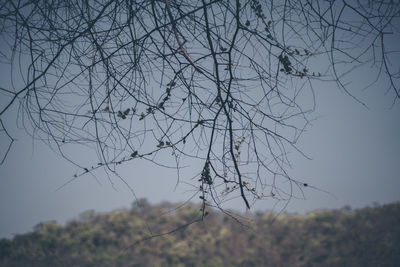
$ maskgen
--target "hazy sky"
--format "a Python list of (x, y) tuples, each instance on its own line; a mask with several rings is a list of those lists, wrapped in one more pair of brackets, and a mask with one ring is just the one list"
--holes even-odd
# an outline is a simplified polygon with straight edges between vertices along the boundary
[[(311, 117), (315, 119), (300, 140), (299, 146), (312, 160), (293, 154), (291, 176), (332, 194), (305, 187), (306, 200), (292, 199), (286, 211), (304, 213), (317, 209), (338, 208), (348, 205), (355, 207), (363, 207), (377, 202), (381, 204), (400, 200), (400, 103), (393, 104), (393, 93), (385, 94), (386, 90), (380, 82), (366, 90), (362, 90), (371, 78), (371, 72), (362, 71), (354, 73), (351, 87), (355, 95), (368, 105), (368, 109), (359, 104), (339, 89), (327, 83), (315, 83), (317, 107)], [(17, 139), (4, 164), (0, 166), (0, 237), (11, 237), (15, 234), (30, 231), (35, 224), (53, 219), (63, 223), (76, 217), (79, 213), (91, 209), (103, 212), (119, 208), (128, 208), (135, 199), (126, 185), (113, 177), (114, 186), (102, 172), (95, 177), (89, 175), (83, 176), (57, 191), (60, 186), (70, 179), (79, 169), (51, 151), (47, 146), (40, 142), (34, 141), (22, 130), (16, 129), (14, 119), (6, 122), (11, 128), (14, 124), (12, 131)], [(153, 203), (164, 201), (177, 202), (186, 200), (196, 192), (181, 184), (175, 189), (177, 172), (152, 165), (146, 161), (134, 160), (121, 167), (120, 173), (133, 189), (138, 198), (146, 198)], [(276, 203), (271, 200), (257, 202), (253, 210), (280, 210), (284, 203)], [(91, 159), (96, 162), (85, 149), (75, 147), (76, 161)], [(228, 202), (227, 207), (244, 210), (244, 204), (240, 198)], [(4, 151), (8, 145), (5, 136), (2, 132), (0, 138), (0, 151)], [(8, 70), (0, 67), (0, 79), (5, 80), (9, 74)], [(400, 42), (392, 39), (391, 44), (396, 48)], [(189, 166), (200, 171), (203, 166)], [(9, 113), (16, 113), (15, 107)]]

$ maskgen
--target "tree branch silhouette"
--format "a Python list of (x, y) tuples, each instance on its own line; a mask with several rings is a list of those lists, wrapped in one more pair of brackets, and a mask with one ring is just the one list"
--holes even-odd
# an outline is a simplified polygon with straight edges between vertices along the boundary
[[(80, 174), (76, 174), (70, 180), (105, 167), (114, 172), (120, 164), (127, 164), (136, 160), (146, 160), (161, 166), (172, 167), (163, 160), (162, 155), (172, 154), (179, 174), (181, 163), (195, 162), (202, 166), (198, 171), (197, 180), (190, 180), (203, 202), (203, 218), (208, 204), (217, 206), (236, 197), (240, 197), (248, 209), (259, 199), (270, 199), (288, 201), (293, 198), (296, 190), (301, 192), (305, 185), (287, 172), (291, 165), (288, 155), (291, 151), (306, 156), (298, 146), (298, 141), (310, 122), (310, 115), (314, 109), (315, 82), (334, 83), (357, 101), (363, 103), (352, 91), (348, 84), (353, 69), (367, 67), (377, 69), (377, 79), (384, 79), (395, 102), (400, 98), (398, 62), (391, 59), (400, 51), (387, 50), (386, 35), (398, 35), (400, 7), (398, 2), (376, 1), (270, 1), (248, 0), (225, 1), (121, 0), (99, 1), (15, 1), (2, 0), (0, 4), (0, 23), (2, 66), (11, 68), (10, 82), (1, 82), (0, 126), (10, 144), (2, 153), (4, 163), (14, 141), (8, 125), (10, 118), (20, 121), (28, 133), (47, 143), (63, 156), (81, 168)], [(83, 166), (64, 151), (70, 145), (94, 146), (99, 160), (93, 167)], [(287, 181), (290, 186), (282, 187), (282, 181)], [(12, 114), (15, 108), (19, 110), (19, 116)]]

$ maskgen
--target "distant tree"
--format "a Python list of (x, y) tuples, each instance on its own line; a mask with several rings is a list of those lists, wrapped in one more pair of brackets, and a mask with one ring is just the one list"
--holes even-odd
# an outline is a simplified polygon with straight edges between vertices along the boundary
[[(12, 70), (11, 82), (1, 81), (0, 122), (3, 138), (8, 138), (10, 144), (2, 149), (4, 160), (15, 139), (7, 126), (18, 108), (18, 121), (34, 138), (43, 140), (66, 158), (82, 168), (80, 176), (102, 167), (117, 174), (119, 164), (128, 164), (133, 160), (143, 159), (165, 166), (162, 155), (172, 154), (177, 171), (186, 161), (203, 162), (197, 177), (192, 183), (197, 188), (204, 205), (218, 205), (233, 197), (241, 197), (248, 209), (257, 199), (272, 198), (289, 201), (295, 192), (307, 186), (288, 173), (288, 151), (303, 152), (295, 145), (309, 123), (309, 114), (314, 110), (314, 84), (322, 81), (335, 83), (351, 97), (363, 104), (346, 85), (353, 69), (367, 65), (377, 70), (377, 78), (387, 82), (389, 92), (395, 101), (400, 98), (398, 61), (395, 52), (388, 49), (386, 41), (389, 35), (398, 37), (400, 6), (398, 1), (374, 0), (356, 1), (284, 0), (270, 1), (248, 0), (201, 0), (141, 0), (80, 1), (0, 0), (0, 11), (2, 68), (7, 66)], [(64, 152), (70, 144), (94, 146), (99, 156), (98, 165), (94, 167), (82, 166)], [(288, 187), (279, 186), (282, 180), (287, 180)]]
[(0, 266), (178, 266), (363, 266), (397, 266), (400, 259), (400, 227), (398, 220), (400, 213), (400, 202), (382, 206), (357, 210), (351, 213), (334, 210), (314, 212), (304, 216), (294, 215), (283, 215), (277, 218), (277, 223), (271, 224), (270, 220), (277, 215), (270, 212), (260, 214), (253, 222), (252, 230), (247, 230), (221, 212), (210, 210), (211, 216), (201, 224), (195, 224), (171, 235), (163, 235), (163, 238), (149, 238), (147, 232), (140, 227), (148, 220), (157, 225), (154, 230), (163, 233), (171, 233), (170, 229), (176, 227), (177, 222), (186, 221), (187, 214), (198, 214), (198, 206), (187, 206), (173, 214), (151, 217), (161, 209), (164, 205), (150, 205), (141, 213), (130, 212), (126, 210), (119, 210), (108, 213), (92, 213), (90, 221), (74, 220), (63, 226), (53, 222), (42, 223), (34, 232), (14, 236), (12, 239), (0, 239)]

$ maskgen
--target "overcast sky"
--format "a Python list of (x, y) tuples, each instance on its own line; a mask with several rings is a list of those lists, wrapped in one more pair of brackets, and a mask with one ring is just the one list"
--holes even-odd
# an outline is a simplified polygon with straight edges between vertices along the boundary
[[(299, 146), (312, 160), (307, 159), (296, 154), (291, 157), (292, 163), (291, 175), (296, 178), (320, 189), (304, 188), (306, 200), (292, 199), (286, 209), (289, 212), (305, 213), (318, 209), (340, 208), (346, 205), (356, 208), (368, 206), (376, 202), (382, 204), (400, 200), (400, 115), (400, 103), (393, 104), (393, 93), (386, 94), (385, 83), (378, 83), (364, 91), (363, 89), (371, 79), (371, 71), (354, 72), (351, 88), (355, 96), (367, 104), (368, 109), (361, 105), (338, 88), (328, 83), (315, 83), (315, 90), (317, 107), (311, 118), (315, 119), (299, 141)], [(14, 144), (4, 164), (0, 166), (0, 237), (11, 237), (16, 234), (31, 231), (34, 225), (42, 221), (56, 220), (61, 224), (77, 217), (79, 213), (91, 209), (101, 212), (105, 212), (120, 208), (128, 208), (135, 199), (128, 187), (120, 180), (112, 178), (113, 186), (105, 174), (100, 172), (95, 176), (85, 175), (58, 190), (57, 189), (71, 178), (79, 169), (56, 154), (41, 142), (34, 141), (21, 129), (16, 129), (15, 118), (5, 121), (17, 140)], [(152, 204), (164, 201), (176, 202), (188, 200), (196, 191), (182, 184), (175, 188), (177, 180), (176, 171), (155, 166), (145, 161), (133, 160), (120, 168), (121, 175), (133, 190), (137, 198), (147, 198)], [(285, 203), (276, 203), (271, 200), (258, 201), (252, 210), (280, 210)], [(85, 149), (76, 146), (73, 152), (76, 156), (75, 160), (96, 162)], [(245, 206), (241, 199), (236, 199), (227, 203), (227, 207), (244, 210)], [(4, 133), (0, 133), (0, 151), (4, 152), (8, 144)], [(4, 66), (0, 65), (0, 79), (5, 80), (10, 74)], [(400, 42), (397, 38), (388, 44), (397, 47)], [(202, 166), (188, 166), (201, 171)], [(18, 112), (13, 108), (8, 112), (12, 114)], [(0, 105), (5, 103), (0, 98)]]

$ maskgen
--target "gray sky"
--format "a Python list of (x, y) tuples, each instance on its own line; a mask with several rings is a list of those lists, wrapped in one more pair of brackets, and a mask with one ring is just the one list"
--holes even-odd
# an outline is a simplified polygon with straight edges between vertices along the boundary
[[(317, 107), (311, 117), (315, 119), (300, 139), (299, 146), (312, 160), (306, 159), (295, 153), (291, 158), (292, 168), (289, 173), (297, 179), (319, 188), (324, 191), (304, 188), (306, 200), (292, 199), (286, 210), (290, 212), (306, 213), (316, 209), (340, 208), (346, 205), (354, 207), (363, 207), (377, 202), (381, 204), (400, 200), (400, 179), (399, 175), (400, 163), (400, 103), (393, 104), (393, 93), (386, 94), (385, 83), (380, 82), (365, 90), (374, 73), (363, 68), (353, 73), (350, 87), (355, 96), (369, 105), (367, 109), (333, 85), (316, 81), (315, 88)], [(115, 177), (111, 178), (114, 186), (102, 171), (95, 176), (85, 175), (58, 190), (56, 190), (80, 170), (56, 154), (43, 143), (33, 140), (22, 130), (17, 129), (14, 118), (5, 122), (17, 139), (4, 164), (0, 166), (0, 237), (11, 237), (15, 234), (31, 231), (33, 226), (40, 222), (56, 219), (60, 224), (77, 217), (79, 213), (91, 209), (101, 212), (105, 212), (120, 208), (128, 208), (135, 199), (126, 185)], [(164, 201), (176, 202), (188, 200), (195, 192), (191, 188), (182, 184), (175, 188), (177, 180), (176, 171), (155, 166), (145, 161), (133, 160), (120, 168), (120, 174), (133, 189), (138, 198), (147, 198), (152, 204)], [(280, 211), (285, 203), (266, 200), (257, 203), (252, 210), (271, 210)], [(72, 152), (76, 156), (75, 161), (97, 162), (96, 158), (83, 148), (76, 146)], [(227, 203), (226, 207), (244, 210), (243, 199), (235, 199)], [(0, 66), (0, 80), (6, 80), (10, 75), (9, 70)], [(0, 139), (0, 151), (5, 151), (7, 144), (5, 136), (1, 132)], [(388, 45), (398, 49), (399, 40), (389, 40)], [(200, 171), (202, 167), (191, 165), (191, 169)], [(17, 114), (14, 107), (9, 113)], [(4, 103), (0, 97), (0, 104)]]

